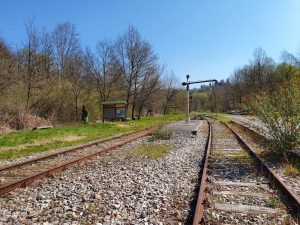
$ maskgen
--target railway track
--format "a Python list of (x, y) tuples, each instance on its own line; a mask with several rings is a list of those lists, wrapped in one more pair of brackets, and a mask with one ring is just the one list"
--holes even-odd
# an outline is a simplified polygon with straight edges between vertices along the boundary
[(105, 154), (125, 144), (142, 137), (152, 134), (157, 128), (151, 128), (143, 130), (129, 133), (98, 141), (76, 147), (66, 149), (66, 150), (56, 152), (40, 157), (1, 168), (0, 169), (0, 196), (2, 196), (17, 188), (24, 187), (33, 182), (44, 177), (51, 175), (77, 164), (82, 163), (96, 156)]
[[(229, 125), (234, 131), (234, 132), (238, 133), (241, 138), (243, 138), (244, 142), (253, 149), (257, 151), (262, 148), (260, 141), (265, 138), (265, 137), (258, 133), (252, 129), (240, 123), (234, 121), (230, 121)], [(283, 181), (293, 193), (297, 195), (298, 203), (299, 205), (300, 203), (300, 176), (298, 175), (288, 176), (284, 175), (282, 167), (280, 170), (279, 168), (275, 169), (276, 165), (273, 169), (272, 167), (273, 172), (277, 174), (277, 178)], [(299, 161), (299, 155), (298, 155), (294, 153), (290, 153), (290, 157), (295, 159), (297, 157)], [(270, 166), (273, 163), (269, 163)], [(276, 166), (280, 167), (280, 164)]]
[(250, 149), (237, 134), (227, 126), (219, 121), (210, 122), (210, 134), (207, 140), (205, 161), (203, 165), (202, 176), (193, 225), (202, 224), (298, 224), (295, 220), (299, 219), (299, 206), (295, 200), (292, 192), (282, 190), (286, 188), (277, 183), (272, 174), (265, 175), (265, 170), (260, 162), (253, 154), (249, 153)]

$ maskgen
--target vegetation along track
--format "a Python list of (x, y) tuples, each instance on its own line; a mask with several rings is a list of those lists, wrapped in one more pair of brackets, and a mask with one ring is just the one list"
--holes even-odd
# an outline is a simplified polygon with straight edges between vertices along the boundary
[(291, 201), (290, 193), (282, 192), (282, 190), (273, 178), (269, 179), (271, 175), (263, 176), (261, 164), (257, 164), (257, 160), (253, 154), (249, 154), (249, 148), (237, 134), (226, 125), (216, 120), (210, 120), (211, 137), (208, 137), (208, 142), (206, 146), (206, 158), (203, 165), (201, 182), (193, 225), (200, 224), (298, 224), (295, 220), (299, 219), (299, 215), (297, 215), (298, 206)]
[(118, 147), (144, 136), (151, 135), (156, 128), (152, 128), (134, 132), (133, 132), (94, 142), (65, 150), (52, 153), (45, 156), (39, 157), (26, 161), (1, 168), (0, 169), (0, 196), (4, 195), (17, 188), (25, 186), (33, 182), (46, 176), (48, 176), (72, 166), (76, 164), (81, 163), (98, 155), (104, 154)]
[[(260, 163), (264, 164), (262, 168), (263, 170), (273, 181), (281, 190), (295, 207), (295, 211), (298, 211), (300, 214), (300, 178), (299, 174), (295, 174), (291, 176), (285, 175), (283, 169), (279, 163), (275, 163), (269, 160), (263, 159), (267, 161)], [(252, 129), (240, 123), (233, 121), (231, 121), (228, 125), (237, 136), (242, 139), (244, 143), (248, 146), (250, 153), (259, 160), (260, 160), (256, 155), (263, 152), (260, 151), (262, 147), (260, 143), (264, 136), (263, 136)], [(293, 157), (293, 159), (299, 160), (299, 155), (295, 154), (296, 153), (291, 153), (290, 157)]]

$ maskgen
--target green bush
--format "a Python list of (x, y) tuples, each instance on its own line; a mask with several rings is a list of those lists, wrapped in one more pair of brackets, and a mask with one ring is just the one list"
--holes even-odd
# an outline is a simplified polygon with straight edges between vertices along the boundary
[(202, 120), (205, 118), (200, 114), (202, 113), (196, 112), (191, 112), (190, 114), (190, 118), (193, 120)]
[(250, 100), (249, 105), (251, 109), (259, 118), (263, 122), (265, 126), (268, 130), (268, 136), (265, 143), (267, 144), (267, 146), (277, 154), (281, 156), (287, 156), (286, 152), (292, 149), (299, 144), (300, 134), (300, 94), (298, 88), (292, 84), (285, 85), (276, 92), (268, 95), (267, 94), (257, 95)]
[(159, 130), (155, 131), (149, 139), (149, 141), (162, 140), (170, 140), (172, 138), (173, 134), (170, 130), (161, 129), (157, 129)]

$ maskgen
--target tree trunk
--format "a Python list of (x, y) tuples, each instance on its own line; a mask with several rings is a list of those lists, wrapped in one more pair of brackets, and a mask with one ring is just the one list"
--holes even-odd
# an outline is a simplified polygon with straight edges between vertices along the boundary
[(129, 84), (126, 95), (126, 103), (127, 101), (126, 109), (128, 112), (129, 107), (129, 103), (131, 95), (131, 84)]
[(167, 107), (167, 103), (164, 107), (163, 115), (166, 115)]
[(132, 114), (131, 117), (133, 121), (134, 119), (135, 107), (135, 103), (133, 101), (132, 106)]
[(79, 116), (78, 115), (78, 97), (75, 97), (75, 109), (76, 121), (74, 122), (78, 123)]
[(138, 120), (140, 120), (141, 114), (143, 109), (143, 105), (139, 107), (138, 112)]
[(28, 85), (27, 89), (27, 93), (26, 106), (27, 110), (29, 110), (29, 102), (31, 94), (31, 82), (29, 82)]

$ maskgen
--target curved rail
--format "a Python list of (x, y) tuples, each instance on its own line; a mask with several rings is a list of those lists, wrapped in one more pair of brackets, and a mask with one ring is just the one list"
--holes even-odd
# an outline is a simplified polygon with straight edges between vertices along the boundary
[(211, 125), (209, 121), (206, 122), (208, 122), (209, 130), (206, 143), (205, 150), (205, 158), (202, 169), (202, 173), (199, 191), (195, 212), (194, 218), (193, 221), (193, 225), (199, 225), (201, 222), (203, 218), (204, 210), (204, 204), (205, 194), (206, 182), (208, 175), (207, 171), (208, 169), (208, 162), (211, 148), (212, 136), (212, 132)]

